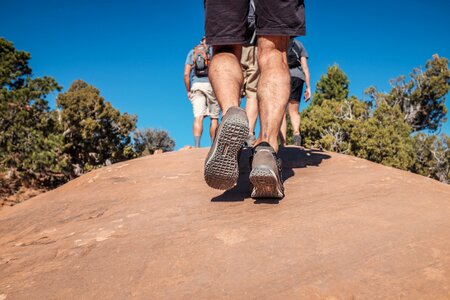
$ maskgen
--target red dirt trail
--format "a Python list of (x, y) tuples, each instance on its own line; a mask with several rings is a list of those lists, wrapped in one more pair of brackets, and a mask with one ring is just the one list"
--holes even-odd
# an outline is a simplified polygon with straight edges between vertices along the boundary
[(23, 299), (304, 299), (450, 299), (450, 186), (410, 173), (386, 167), (353, 157), (326, 152), (308, 151), (292, 147), (283, 150), (286, 197), (277, 203), (268, 200), (256, 201), (249, 197), (247, 152), (241, 157), (243, 165), (238, 187), (226, 192), (210, 189), (203, 181), (202, 168), (207, 149), (195, 149), (150, 156), (117, 164), (91, 172), (57, 189), (0, 212), (0, 300)]

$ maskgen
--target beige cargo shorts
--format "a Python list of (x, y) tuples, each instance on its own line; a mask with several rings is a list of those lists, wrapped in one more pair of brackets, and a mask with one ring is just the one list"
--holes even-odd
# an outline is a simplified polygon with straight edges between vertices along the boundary
[(209, 82), (194, 82), (191, 87), (191, 98), (190, 100), (192, 104), (194, 117), (208, 116), (211, 118), (218, 119), (220, 115), (220, 107), (211, 85)]
[(257, 62), (257, 46), (243, 46), (242, 48), (241, 65), (243, 73), (244, 78), (244, 82), (242, 92), (242, 97), (256, 101), (257, 97), (256, 95), (259, 76), (259, 70)]

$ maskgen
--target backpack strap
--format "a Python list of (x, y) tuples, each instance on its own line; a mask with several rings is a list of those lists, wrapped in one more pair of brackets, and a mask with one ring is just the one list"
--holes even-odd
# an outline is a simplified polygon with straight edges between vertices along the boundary
[(301, 50), (298, 46), (295, 39), (293, 39), (292, 44), (292, 50), (295, 55), (296, 55), (298, 60), (300, 61), (300, 52)]
[[(252, 29), (253, 30), (252, 35), (249, 40), (248, 43), (250, 45), (255, 45), (256, 43), (257, 34), (256, 31), (256, 9), (255, 5), (254, 0), (250, 0), (249, 15), (248, 20), (250, 23), (250, 29)], [(251, 13), (251, 17), (250, 15)]]

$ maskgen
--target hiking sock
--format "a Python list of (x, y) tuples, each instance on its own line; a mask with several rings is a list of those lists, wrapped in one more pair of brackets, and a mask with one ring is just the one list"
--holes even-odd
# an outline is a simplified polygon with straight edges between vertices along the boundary
[(195, 148), (199, 148), (200, 146), (200, 142), (201, 136), (194, 136), (195, 146)]

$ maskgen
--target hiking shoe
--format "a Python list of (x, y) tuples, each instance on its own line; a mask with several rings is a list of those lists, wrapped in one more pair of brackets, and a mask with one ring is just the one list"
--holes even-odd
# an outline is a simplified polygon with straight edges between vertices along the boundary
[(253, 134), (249, 134), (245, 142), (245, 147), (249, 147), (247, 148), (253, 147), (254, 143), (255, 145), (256, 140), (257, 140), (255, 135)]
[(295, 146), (301, 146), (301, 136), (299, 135), (294, 135), (293, 137), (293, 141)]
[(246, 113), (244, 109), (237, 107), (231, 107), (223, 117), (221, 122), (218, 127), (214, 140), (205, 162), (204, 177), (207, 184), (211, 187), (217, 189), (226, 190), (231, 188), (236, 185), (239, 174), (239, 170), (238, 163), (240, 150), (249, 133), (248, 121)]
[(284, 189), (281, 176), (281, 162), (274, 150), (268, 143), (263, 142), (255, 147), (252, 163), (252, 169), (250, 173), (250, 180), (253, 187), (251, 198), (284, 198)]

